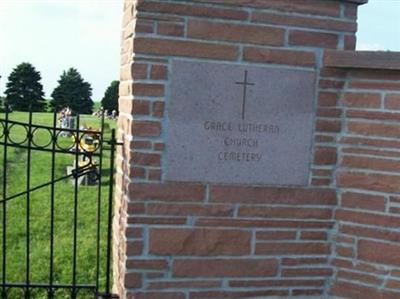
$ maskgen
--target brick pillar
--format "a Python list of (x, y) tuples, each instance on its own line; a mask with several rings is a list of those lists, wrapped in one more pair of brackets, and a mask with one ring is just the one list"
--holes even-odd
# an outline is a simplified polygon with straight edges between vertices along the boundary
[[(126, 298), (126, 291), (125, 276), (128, 274), (126, 270), (127, 256), (127, 241), (129, 237), (141, 237), (141, 231), (135, 228), (128, 227), (127, 223), (128, 211), (128, 192), (129, 184), (133, 171), (128, 160), (131, 154), (132, 136), (132, 131), (129, 118), (119, 116), (117, 138), (123, 142), (123, 146), (117, 147), (118, 151), (116, 161), (117, 170), (116, 174), (115, 203), (113, 223), (113, 277), (114, 281), (113, 288), (114, 293), (119, 294), (122, 298)], [(131, 87), (133, 78), (132, 59), (133, 47), (132, 42), (135, 25), (135, 20), (134, 16), (135, 10), (135, 3), (131, 1), (125, 1), (122, 24), (121, 41), (121, 69), (120, 78), (119, 107), (121, 115), (124, 113), (129, 114), (132, 108), (133, 101), (132, 91)]]
[[(330, 231), (335, 228), (334, 212), (337, 205), (335, 174), (338, 166), (338, 141), (342, 132), (341, 111), (335, 107), (345, 80), (335, 76), (342, 71), (322, 66), (324, 49), (354, 50), (357, 12), (358, 5), (367, 2), (363, 0), (263, 0), (257, 1), (218, 0), (176, 1), (130, 0), (125, 3), (122, 37), (119, 136), (124, 142), (124, 148), (119, 150), (117, 161), (116, 215), (114, 223), (114, 285), (121, 298), (150, 299), (236, 298), (309, 296), (326, 297), (334, 268), (330, 261), (333, 240)], [(303, 186), (249, 184), (245, 185), (166, 181), (165, 171), (168, 167), (166, 157), (169, 139), (167, 132), (170, 121), (172, 62), (177, 58), (193, 61), (224, 62), (231, 65), (273, 66), (287, 70), (302, 70), (316, 73), (317, 87), (314, 98), (310, 98), (315, 108), (309, 181)]]
[(336, 171), (336, 187), (338, 195), (338, 205), (335, 213), (336, 227), (331, 233), (335, 239), (331, 257), (334, 271), (331, 294), (342, 298), (399, 298), (400, 250), (399, 233), (400, 219), (399, 215), (400, 169), (399, 153), (400, 139), (400, 92), (400, 53), (382, 52), (344, 52), (328, 51), (325, 55), (325, 64), (330, 71), (326, 76), (340, 83), (330, 90), (338, 93), (335, 101), (328, 101), (332, 111), (337, 111), (337, 118), (341, 124), (341, 131), (335, 143), (338, 148), (338, 161)]

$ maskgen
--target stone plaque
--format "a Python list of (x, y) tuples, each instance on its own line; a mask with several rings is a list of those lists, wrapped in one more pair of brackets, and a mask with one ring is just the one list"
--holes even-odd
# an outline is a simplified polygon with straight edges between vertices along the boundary
[(166, 171), (166, 180), (171, 181), (284, 185), (308, 185), (313, 127), (315, 88), (315, 71), (297, 70), (265, 66), (243, 65), (175, 60), (172, 66), (172, 76), (170, 100), (168, 104), (168, 115)]

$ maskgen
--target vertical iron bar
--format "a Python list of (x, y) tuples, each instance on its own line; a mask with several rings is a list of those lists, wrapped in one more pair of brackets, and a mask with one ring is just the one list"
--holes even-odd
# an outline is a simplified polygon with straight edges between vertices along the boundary
[[(7, 102), (5, 105), (5, 113), (4, 136), (4, 141), (3, 164), (3, 199), (5, 199), (7, 195), (7, 157), (8, 131), (9, 109)], [(3, 231), (2, 242), (2, 248), (3, 252), (2, 257), (2, 285), (3, 283), (2, 292), (2, 298), (6, 298), (6, 289), (5, 285), (6, 281), (6, 248), (6, 240), (7, 242), (6, 235), (7, 232), (6, 227), (6, 201), (3, 201), (3, 220), (2, 227)]]
[(79, 132), (80, 120), (80, 116), (78, 113), (76, 122), (75, 151), (75, 166), (74, 189), (74, 212), (73, 235), (73, 253), (72, 286), (72, 298), (75, 299), (77, 291), (76, 286), (76, 272), (77, 250), (77, 228), (78, 206), (78, 179), (79, 159), (80, 139)]
[(57, 113), (55, 110), (53, 116), (52, 149), (51, 172), (51, 184), (50, 213), (50, 254), (49, 285), (50, 285), (49, 289), (48, 298), (50, 299), (54, 298), (53, 282), (54, 280), (53, 271), (54, 273), (54, 208), (55, 182), (54, 184), (55, 178), (55, 164), (57, 135), (57, 129), (56, 131), (57, 123)]
[(100, 146), (99, 151), (100, 149), (99, 165), (98, 172), (99, 170), (98, 182), (98, 186), (97, 209), (97, 230), (96, 234), (97, 238), (96, 243), (96, 251), (97, 249), (96, 256), (96, 295), (99, 291), (100, 263), (100, 228), (101, 220), (100, 222), (101, 216), (101, 199), (102, 191), (101, 193), (102, 183), (102, 163), (103, 153), (104, 131), (104, 113), (102, 113), (101, 123)]
[(108, 210), (108, 220), (107, 243), (107, 250), (106, 271), (106, 294), (110, 294), (110, 283), (111, 261), (111, 253), (112, 231), (112, 212), (113, 196), (114, 174), (114, 155), (116, 143), (115, 134), (115, 129), (112, 129), (111, 134), (111, 139), (110, 146), (111, 144), (110, 152), (111, 150), (110, 157), (110, 176), (109, 187)]
[(33, 118), (32, 106), (30, 106), (29, 112), (28, 135), (28, 142), (27, 151), (28, 149), (27, 158), (27, 167), (26, 171), (27, 179), (26, 190), (27, 188), (26, 203), (26, 207), (27, 211), (26, 218), (26, 288), (25, 297), (28, 299), (30, 298), (30, 187), (31, 165), (31, 154), (32, 132), (32, 116)]

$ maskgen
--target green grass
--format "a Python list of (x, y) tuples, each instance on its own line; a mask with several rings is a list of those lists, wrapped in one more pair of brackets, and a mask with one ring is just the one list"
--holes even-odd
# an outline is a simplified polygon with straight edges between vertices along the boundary
[(93, 111), (98, 111), (102, 105), (100, 101), (96, 101), (94, 102)]
[[(55, 184), (54, 217), (54, 283), (71, 284), (72, 280), (74, 203), (74, 186), (70, 180), (65, 180)], [(30, 278), (31, 282), (48, 283), (49, 279), (50, 255), (50, 187), (46, 187), (30, 193)], [(79, 186), (78, 212), (77, 264), (77, 280), (79, 284), (94, 283), (96, 275), (96, 240), (97, 186)], [(27, 200), (26, 196), (21, 196), (7, 202), (6, 211), (6, 233), (7, 244), (6, 262), (7, 266), (6, 277), (7, 282), (26, 282), (26, 234)], [(27, 151), (24, 149), (8, 147), (7, 168), (7, 196), (27, 190)], [(51, 152), (32, 151), (31, 162), (31, 187), (51, 181)], [(103, 159), (103, 171), (101, 211), (101, 232), (102, 269), (101, 282), (104, 283), (105, 251), (106, 214), (109, 176), (109, 162), (110, 152), (105, 149)], [(74, 156), (69, 154), (56, 154), (56, 178), (66, 175), (66, 167), (74, 162)], [(53, 113), (34, 113), (32, 123), (52, 126)], [(0, 279), (2, 279), (1, 261), (4, 253), (1, 246), (4, 230), (2, 225), (4, 205), (0, 203)], [(34, 141), (38, 144), (47, 144), (50, 140), (46, 131), (36, 131)], [(100, 120), (91, 116), (82, 116), (81, 122), (95, 128), (100, 128)], [(28, 113), (20, 112), (14, 112), (10, 114), (10, 120), (28, 122)], [(15, 141), (22, 141), (25, 134), (22, 128), (14, 127), (10, 132)], [(4, 149), (0, 144), (0, 183), (3, 179)], [(59, 141), (60, 145), (64, 146), (72, 142), (71, 138), (61, 137)], [(106, 120), (107, 135), (111, 128), (115, 127), (115, 122)], [(19, 292), (11, 291), (11, 298), (22, 298)], [(37, 293), (35, 298), (44, 298), (44, 294)], [(58, 298), (64, 298), (65, 294), (60, 293)], [(0, 185), (0, 193), (4, 192)]]

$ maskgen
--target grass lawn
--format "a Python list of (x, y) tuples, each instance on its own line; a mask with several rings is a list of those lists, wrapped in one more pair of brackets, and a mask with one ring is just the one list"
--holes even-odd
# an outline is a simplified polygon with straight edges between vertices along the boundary
[[(74, 186), (70, 180), (65, 180), (55, 184), (54, 217), (54, 282), (61, 284), (72, 284), (74, 203)], [(30, 193), (30, 277), (31, 283), (48, 283), (49, 279), (50, 258), (50, 187), (46, 187)], [(96, 240), (97, 186), (80, 186), (78, 203), (77, 268), (77, 284), (94, 284), (96, 279)], [(26, 282), (26, 225), (27, 205), (26, 196), (21, 196), (7, 202), (6, 211), (6, 245), (6, 282)], [(24, 149), (8, 147), (7, 170), (7, 196), (25, 191), (27, 182), (27, 151)], [(101, 259), (102, 268), (101, 283), (104, 284), (106, 227), (107, 223), (107, 208), (110, 154), (109, 150), (104, 150), (103, 163), (101, 215), (101, 250), (102, 254)], [(31, 187), (51, 181), (51, 152), (32, 151), (31, 164)], [(56, 178), (66, 175), (66, 167), (74, 162), (74, 155), (58, 153), (56, 157)], [(32, 123), (52, 126), (53, 118), (53, 113), (34, 113)], [(4, 205), (0, 203), (0, 282), (4, 274), (1, 267), (4, 253), (1, 244), (4, 232), (2, 221)], [(100, 120), (93, 116), (85, 115), (81, 117), (81, 124), (85, 123), (93, 128), (100, 128)], [(9, 115), (11, 120), (28, 122), (28, 113), (20, 112), (14, 112)], [(37, 144), (46, 144), (48, 140), (46, 132), (36, 133), (34, 139)], [(16, 128), (10, 132), (15, 141), (22, 140), (24, 131)], [(4, 148), (0, 144), (0, 179), (1, 185), (3, 178), (3, 158)], [(116, 126), (115, 121), (106, 120), (106, 134), (110, 134), (110, 129)], [(22, 298), (22, 293), (15, 291), (10, 291), (10, 298)], [(59, 143), (64, 144), (71, 142), (71, 137), (62, 137)], [(56, 298), (66, 298), (66, 293), (60, 292)], [(35, 298), (45, 298), (43, 294), (36, 293)], [(0, 186), (1, 200), (3, 197), (2, 185)], [(0, 118), (4, 118), (4, 114), (0, 114)]]

